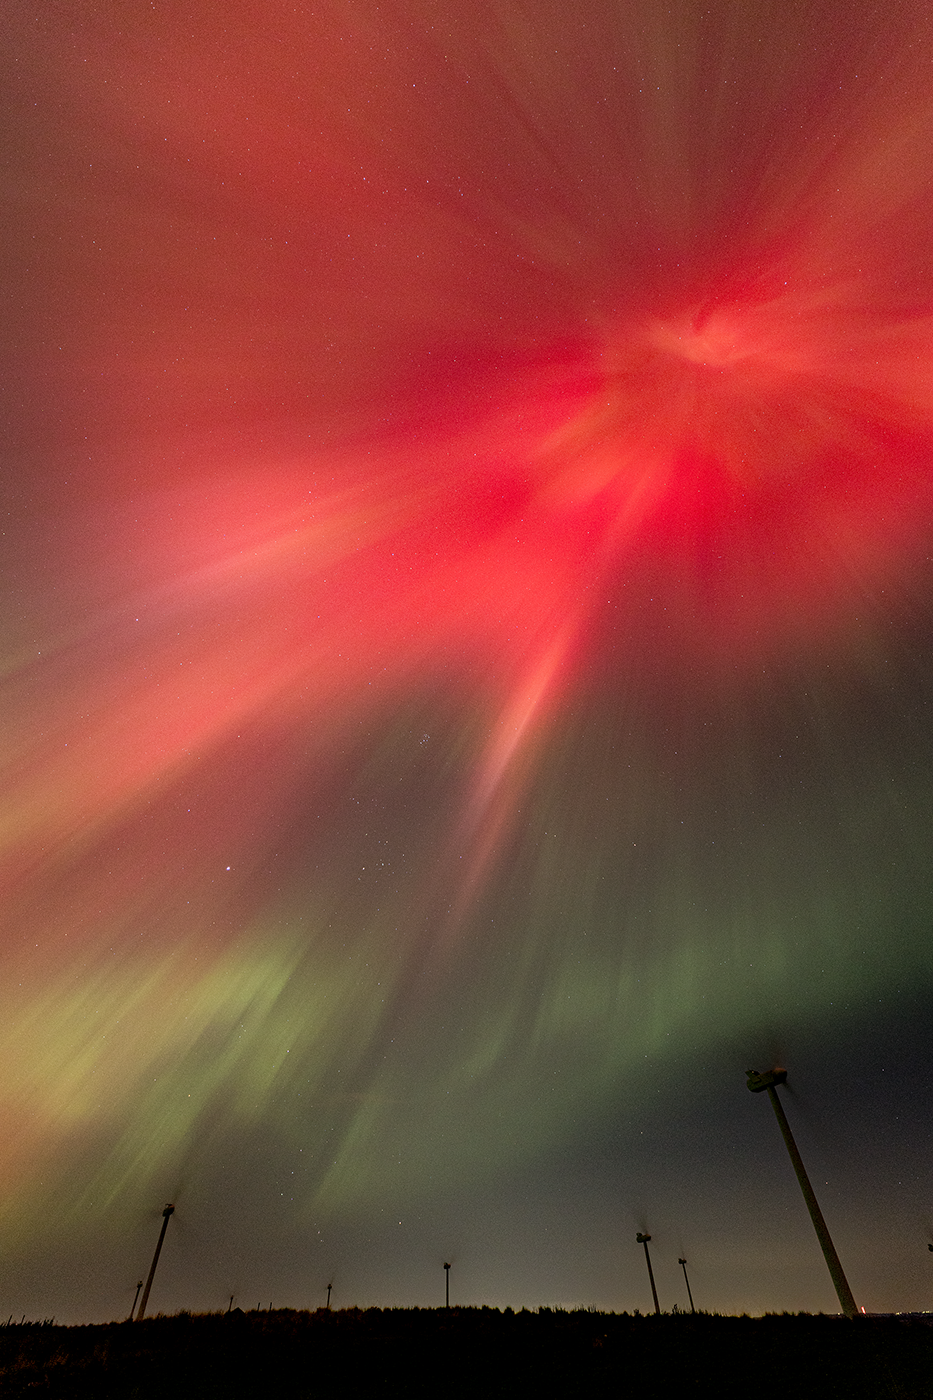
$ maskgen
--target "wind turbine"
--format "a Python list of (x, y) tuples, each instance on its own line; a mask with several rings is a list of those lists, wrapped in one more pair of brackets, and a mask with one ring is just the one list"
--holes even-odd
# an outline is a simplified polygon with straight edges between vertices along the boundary
[(143, 1281), (140, 1279), (137, 1284), (134, 1300), (128, 1320), (132, 1321), (141, 1289), (143, 1285)]
[(770, 1099), (783, 1136), (844, 1314), (851, 1318), (857, 1317), (859, 1312), (802, 1161), (785, 1114), (776, 1092), (776, 1086), (787, 1081), (787, 1072), (781, 1068), (764, 1073), (753, 1070), (746, 1071), (748, 1089), (756, 1094), (766, 1090)]
[(653, 1297), (656, 1315), (660, 1315), (660, 1309), (650, 1257), (648, 1249), (648, 1243), (651, 1238), (650, 1233), (636, 1233), (636, 1242), (643, 1244)]
[(167, 1204), (162, 1213), (163, 1221), (147, 1281), (145, 1286), (136, 1321), (143, 1319), (156, 1269), (166, 1232), (168, 1221), (175, 1208), (173, 1204)]
[(683, 1270), (686, 1285), (692, 1313), (695, 1313), (695, 1308), (687, 1274), (686, 1263), (686, 1259), (681, 1257), (678, 1261)]

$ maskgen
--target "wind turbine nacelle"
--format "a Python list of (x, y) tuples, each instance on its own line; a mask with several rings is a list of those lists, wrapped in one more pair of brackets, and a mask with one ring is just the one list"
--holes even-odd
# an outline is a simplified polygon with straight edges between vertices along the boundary
[(747, 1070), (747, 1087), (752, 1092), (761, 1092), (775, 1087), (779, 1084), (786, 1082), (787, 1076), (786, 1070), (776, 1069), (763, 1073), (753, 1070)]

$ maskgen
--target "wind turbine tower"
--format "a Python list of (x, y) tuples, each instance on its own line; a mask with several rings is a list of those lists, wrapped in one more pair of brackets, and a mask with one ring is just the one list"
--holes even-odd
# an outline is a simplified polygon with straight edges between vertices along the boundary
[(844, 1314), (851, 1318), (859, 1316), (858, 1309), (802, 1161), (785, 1114), (776, 1092), (777, 1085), (787, 1081), (787, 1072), (781, 1068), (764, 1073), (752, 1070), (747, 1071), (747, 1087), (752, 1092), (759, 1093), (766, 1090), (770, 1099), (783, 1136)]
[(683, 1270), (687, 1291), (692, 1313), (695, 1313), (695, 1308), (687, 1274), (686, 1263), (687, 1263), (686, 1259), (681, 1257), (678, 1261)]
[(653, 1297), (656, 1315), (660, 1315), (660, 1309), (650, 1257), (648, 1249), (648, 1243), (651, 1238), (650, 1234), (644, 1233), (636, 1233), (636, 1241), (643, 1245)]
[(163, 1222), (145, 1288), (140, 1305), (136, 1320), (143, 1320), (152, 1284), (167, 1228), (168, 1221), (175, 1209), (173, 1204), (167, 1204), (163, 1210)]

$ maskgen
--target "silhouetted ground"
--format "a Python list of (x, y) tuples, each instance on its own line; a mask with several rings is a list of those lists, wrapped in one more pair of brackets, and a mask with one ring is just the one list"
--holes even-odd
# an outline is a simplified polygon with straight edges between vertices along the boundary
[(256, 1397), (284, 1400), (340, 1396), (516, 1397), (523, 1394), (575, 1397), (715, 1397), (722, 1400), (929, 1400), (933, 1395), (933, 1327), (922, 1321), (893, 1318), (845, 1319), (801, 1314), (755, 1318), (684, 1314), (645, 1317), (581, 1311), (503, 1312), (486, 1308), (295, 1311), (147, 1317), (143, 1322), (71, 1327), (31, 1323), (0, 1327), (0, 1395), (6, 1400), (27, 1396), (162, 1399)]

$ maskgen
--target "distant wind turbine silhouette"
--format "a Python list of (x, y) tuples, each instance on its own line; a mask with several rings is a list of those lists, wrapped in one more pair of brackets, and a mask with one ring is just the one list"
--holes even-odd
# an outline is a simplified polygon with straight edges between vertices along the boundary
[(141, 1278), (137, 1284), (134, 1300), (128, 1320), (132, 1321), (141, 1290), (143, 1286), (143, 1282)]
[(685, 1258), (681, 1257), (678, 1261), (683, 1270), (686, 1285), (692, 1313), (695, 1313), (695, 1308), (687, 1274), (686, 1264), (687, 1262)]

